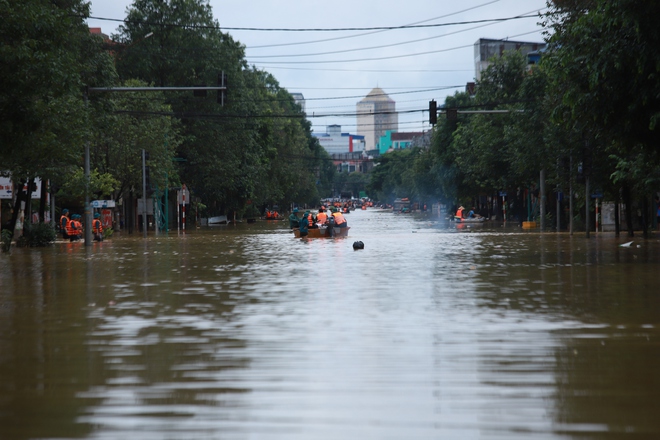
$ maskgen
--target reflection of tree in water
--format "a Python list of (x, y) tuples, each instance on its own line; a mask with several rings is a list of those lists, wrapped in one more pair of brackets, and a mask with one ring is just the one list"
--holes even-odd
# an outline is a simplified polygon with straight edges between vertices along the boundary
[[(484, 240), (475, 260), (475, 286), (481, 306), (520, 318), (522, 327), (549, 321), (558, 330), (549, 330), (548, 335), (554, 339), (559, 335), (558, 344), (552, 344), (555, 355), (555, 400), (553, 413), (556, 422), (569, 425), (581, 424), (580, 433), (598, 431), (660, 433), (660, 374), (660, 332), (657, 326), (660, 297), (657, 293), (657, 261), (660, 249), (658, 243), (642, 242), (639, 248), (620, 248), (613, 239), (543, 239), (536, 235), (524, 237), (491, 236)], [(531, 351), (523, 363), (534, 365), (535, 352)], [(570, 425), (558, 429), (578, 433)]]
[(66, 245), (65, 255), (52, 253), (46, 250), (35, 252), (29, 249), (16, 249), (10, 259), (6, 259), (0, 270), (0, 408), (0, 438), (14, 439), (27, 438), (73, 438), (87, 436), (91, 430), (89, 426), (75, 422), (88, 403), (78, 399), (78, 394), (88, 389), (86, 380), (98, 366), (89, 360), (84, 331), (73, 323), (83, 321), (87, 300), (84, 294), (72, 293), (70, 287), (85, 279), (86, 266), (82, 260), (66, 251), (78, 252), (83, 243)]
[(608, 327), (591, 331), (581, 335), (590, 337), (571, 338), (565, 347), (556, 351), (556, 399), (555, 420), (563, 424), (596, 424), (605, 426), (611, 432), (660, 433), (660, 375), (660, 346), (657, 341), (657, 330), (653, 328), (649, 334), (643, 329), (616, 330)]

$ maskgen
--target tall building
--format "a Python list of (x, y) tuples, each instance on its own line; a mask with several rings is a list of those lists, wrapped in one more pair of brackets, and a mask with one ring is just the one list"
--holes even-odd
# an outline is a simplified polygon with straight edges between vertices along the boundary
[(485, 70), (490, 64), (490, 60), (495, 56), (500, 56), (506, 51), (513, 50), (517, 50), (527, 57), (530, 52), (542, 50), (546, 47), (545, 43), (502, 40), (487, 39), (481, 38), (474, 44), (475, 66), (475, 77), (478, 82), (481, 78), (481, 72)]
[(378, 139), (382, 136), (389, 130), (394, 132), (398, 131), (398, 115), (396, 112), (396, 103), (381, 89), (377, 87), (370, 91), (368, 95), (357, 103), (357, 134), (364, 136), (366, 150), (376, 150)]

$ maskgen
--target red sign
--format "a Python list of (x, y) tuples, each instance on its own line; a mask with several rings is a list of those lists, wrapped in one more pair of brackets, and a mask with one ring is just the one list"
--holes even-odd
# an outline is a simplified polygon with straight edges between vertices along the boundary
[(108, 228), (112, 227), (112, 210), (108, 209), (104, 209), (101, 211), (102, 223), (102, 224), (104, 228)]

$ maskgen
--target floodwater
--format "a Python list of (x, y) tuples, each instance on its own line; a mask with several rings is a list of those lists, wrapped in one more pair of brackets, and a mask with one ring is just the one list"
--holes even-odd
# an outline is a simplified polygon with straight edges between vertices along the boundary
[[(349, 213), (349, 238), (296, 240), (281, 221), (201, 229), (184, 235), (115, 237), (87, 248), (83, 244), (59, 242), (47, 249), (13, 249), (11, 256), (0, 254), (0, 439), (450, 439), (579, 439), (660, 438), (660, 242), (638, 238), (628, 247), (618, 246), (629, 239), (520, 231), (514, 227), (482, 226), (460, 230), (424, 218), (372, 210)], [(353, 251), (352, 242), (362, 240), (365, 250)]]

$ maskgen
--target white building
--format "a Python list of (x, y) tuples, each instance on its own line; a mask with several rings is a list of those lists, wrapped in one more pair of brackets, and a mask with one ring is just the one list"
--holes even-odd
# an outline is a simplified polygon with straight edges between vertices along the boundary
[(365, 143), (364, 136), (349, 134), (351, 133), (341, 133), (341, 125), (332, 125), (327, 126), (326, 133), (312, 133), (318, 139), (321, 146), (330, 154), (335, 154), (365, 151)]
[(365, 140), (365, 146), (368, 151), (376, 149), (379, 138), (385, 134), (387, 130), (395, 132), (398, 131), (398, 115), (396, 112), (396, 103), (381, 89), (377, 87), (370, 91), (368, 95), (357, 103), (357, 122), (358, 126), (357, 130), (358, 134), (363, 136)]
[(306, 102), (302, 93), (290, 93), (293, 98), (295, 103), (299, 105), (304, 113), (306, 112)]
[(490, 61), (495, 56), (500, 57), (505, 51), (514, 50), (519, 50), (525, 57), (531, 52), (540, 50), (546, 47), (545, 43), (502, 40), (497, 40), (481, 38), (474, 44), (475, 66), (475, 77), (478, 82), (481, 78), (481, 72), (485, 70), (491, 64)]

